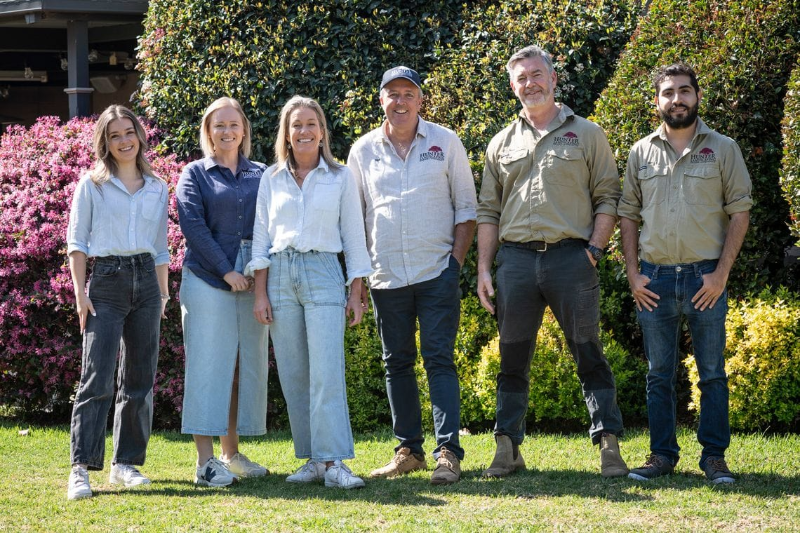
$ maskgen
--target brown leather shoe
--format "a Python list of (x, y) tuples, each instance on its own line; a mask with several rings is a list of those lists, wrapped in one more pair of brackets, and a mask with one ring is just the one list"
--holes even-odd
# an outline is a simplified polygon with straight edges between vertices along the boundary
[(438, 485), (442, 485), (451, 484), (459, 481), (461, 473), (460, 460), (449, 450), (443, 447), (437, 460), (437, 465), (431, 477), (431, 484)]
[(503, 435), (496, 435), (497, 448), (495, 456), (489, 468), (484, 471), (482, 475), (485, 478), (497, 478), (509, 475), (518, 470), (522, 470), (526, 469), (525, 462), (518, 449), (512, 442), (509, 436)]
[(417, 454), (413, 454), (409, 448), (405, 447), (401, 447), (389, 463), (383, 467), (373, 470), (368, 477), (373, 478), (390, 478), (409, 473), (418, 470), (423, 470), (427, 469), (427, 464), (424, 456)]
[(617, 437), (609, 433), (602, 433), (600, 443), (601, 469), (601, 475), (604, 477), (618, 477), (627, 476), (629, 472), (628, 468), (620, 453)]

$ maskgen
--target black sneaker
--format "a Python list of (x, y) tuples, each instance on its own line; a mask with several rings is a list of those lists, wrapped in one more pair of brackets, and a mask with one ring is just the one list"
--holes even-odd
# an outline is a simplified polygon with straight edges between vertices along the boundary
[(705, 462), (703, 469), (707, 478), (714, 484), (727, 483), (734, 483), (735, 479), (729, 469), (724, 458), (722, 457), (708, 457)]
[(673, 474), (674, 465), (665, 457), (655, 454), (650, 454), (643, 466), (639, 468), (631, 469), (628, 475), (629, 478), (640, 481), (647, 481), (663, 475)]

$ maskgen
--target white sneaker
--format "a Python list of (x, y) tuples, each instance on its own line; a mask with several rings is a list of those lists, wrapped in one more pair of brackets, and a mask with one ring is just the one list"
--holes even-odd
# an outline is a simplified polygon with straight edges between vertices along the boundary
[(325, 474), (325, 487), (337, 487), (346, 489), (361, 488), (365, 486), (363, 479), (354, 475), (350, 469), (341, 461), (336, 460), (332, 466), (328, 468)]
[(109, 482), (113, 484), (124, 484), (125, 487), (131, 487), (151, 483), (150, 479), (145, 476), (133, 465), (117, 464), (113, 464), (109, 476)]
[(202, 486), (219, 487), (228, 486), (238, 481), (238, 477), (227, 469), (225, 465), (216, 458), (212, 456), (205, 464), (196, 468), (196, 473), (194, 481), (196, 485)]
[(326, 476), (325, 463), (309, 460), (299, 469), (293, 474), (286, 478), (286, 482), (297, 483), (306, 483), (324, 480)]
[(92, 491), (89, 482), (89, 477), (87, 469), (79, 465), (73, 465), (69, 478), (68, 485), (68, 500), (74, 500), (92, 497)]
[(268, 469), (250, 460), (243, 453), (237, 453), (229, 460), (222, 459), (221, 462), (226, 466), (229, 471), (238, 476), (243, 477), (259, 477), (268, 475), (269, 473)]

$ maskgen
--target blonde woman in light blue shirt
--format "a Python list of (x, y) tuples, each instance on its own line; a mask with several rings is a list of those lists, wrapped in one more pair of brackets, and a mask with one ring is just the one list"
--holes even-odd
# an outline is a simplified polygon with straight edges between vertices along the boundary
[[(324, 482), (326, 486), (349, 489), (363, 487), (365, 483), (341, 461), (355, 456), (347, 403), (344, 368), (344, 330), (347, 317), (351, 326), (360, 323), (364, 311), (365, 293), (362, 278), (372, 273), (356, 184), (348, 168), (336, 162), (331, 153), (325, 115), (314, 99), (294, 96), (283, 107), (275, 146), (276, 162), (262, 175), (257, 201), (252, 258), (245, 271), (255, 275), (255, 319), (270, 327), (281, 386), (287, 403), (296, 457), (308, 460), (297, 472), (287, 477), (287, 482)], [(339, 252), (344, 254), (347, 274), (345, 279), (338, 258)]]

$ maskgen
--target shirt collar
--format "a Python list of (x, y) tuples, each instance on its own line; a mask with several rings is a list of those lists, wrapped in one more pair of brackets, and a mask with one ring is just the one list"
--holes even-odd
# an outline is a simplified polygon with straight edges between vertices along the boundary
[[(375, 136), (374, 143), (378, 144), (385, 143), (391, 143), (386, 133), (387, 121), (384, 121), (379, 129), (379, 135)], [(416, 136), (420, 136), (424, 138), (428, 136), (429, 123), (420, 117), (418, 115), (418, 121), (416, 133)]]
[[(236, 173), (237, 175), (241, 172), (245, 170), (259, 170), (259, 168), (255, 165), (247, 158), (241, 154), (239, 154)], [(203, 160), (203, 165), (206, 170), (219, 166), (217, 162), (211, 157), (205, 157)]]
[[(698, 116), (697, 123), (694, 135), (692, 139), (692, 144), (699, 135), (706, 135), (714, 131), (706, 125), (702, 119)], [(648, 139), (651, 143), (655, 138), (659, 138), (664, 141), (667, 141), (666, 134), (663, 121), (656, 130), (648, 136)]]
[[(312, 172), (317, 169), (323, 169), (324, 172), (327, 173), (330, 171), (329, 166), (325, 160), (321, 155), (320, 157), (318, 166), (313, 169), (312, 168)], [(279, 164), (277, 168), (278, 172), (283, 171), (289, 172), (288, 167), (288, 158), (287, 160)]]
[[(556, 103), (556, 105), (559, 109), (559, 112), (551, 122), (548, 127), (548, 131), (554, 131), (560, 127), (569, 119), (575, 116), (575, 112), (565, 104), (561, 103)], [(524, 113), (524, 109), (519, 111), (518, 120), (529, 127), (533, 128)], [(549, 127), (552, 124), (552, 128)]]

